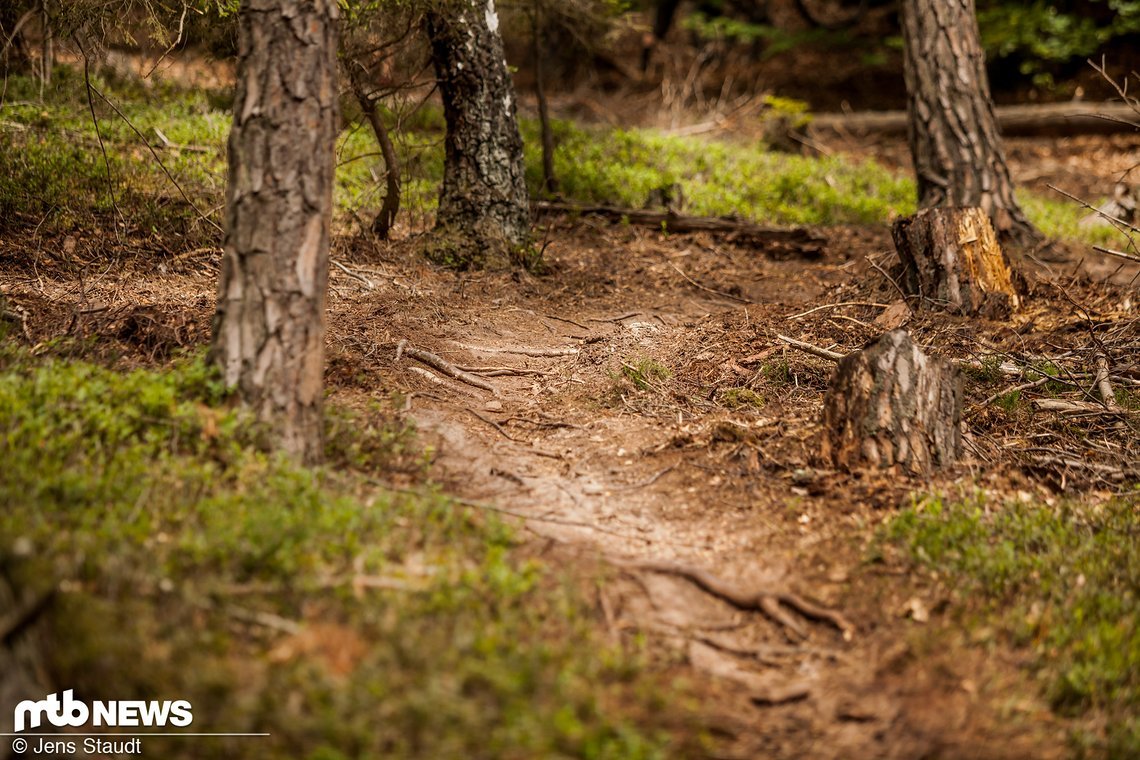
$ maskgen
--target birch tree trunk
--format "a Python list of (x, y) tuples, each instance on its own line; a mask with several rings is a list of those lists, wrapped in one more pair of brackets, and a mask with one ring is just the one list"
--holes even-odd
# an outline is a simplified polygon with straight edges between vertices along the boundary
[(443, 102), (446, 122), (444, 175), (437, 216), (436, 242), (428, 254), (438, 261), (460, 269), (485, 267), (502, 268), (514, 263), (529, 239), (530, 215), (523, 160), (523, 145), (517, 122), (516, 101), (505, 58), (494, 0), (451, 0), (425, 17), (432, 50), (432, 59)]
[(981, 208), (989, 215), (1002, 242), (1028, 247), (1043, 239), (1019, 207), (998, 130), (975, 13), (975, 0), (902, 0), (905, 78), (908, 95), (909, 141), (916, 172), (920, 208), (941, 206)]
[(322, 452), (322, 409), (325, 317), (338, 92), (336, 63), (338, 6), (335, 0), (243, 0), (239, 18), (239, 54), (234, 119), (229, 141), (226, 230), (211, 357), (222, 368), (226, 384), (237, 389), (242, 400), (272, 432), (271, 445), (308, 464), (319, 460)]

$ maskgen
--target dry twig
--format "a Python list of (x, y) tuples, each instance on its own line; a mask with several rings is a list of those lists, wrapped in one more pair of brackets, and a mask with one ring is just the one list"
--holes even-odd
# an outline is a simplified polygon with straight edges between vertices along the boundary
[(830, 361), (837, 362), (844, 358), (845, 354), (818, 347), (777, 333), (777, 338), (788, 345), (810, 354)]

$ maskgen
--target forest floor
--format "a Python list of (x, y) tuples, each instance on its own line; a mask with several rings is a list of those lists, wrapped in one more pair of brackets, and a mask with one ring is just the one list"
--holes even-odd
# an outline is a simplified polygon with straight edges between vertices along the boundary
[[(1107, 502), (1123, 483), (1109, 475), (1124, 459), (1085, 471), (1083, 451), (1068, 465), (1034, 464), (1006, 445), (1040, 422), (1022, 410), (1006, 413), (990, 404), (969, 417), (971, 453), (961, 467), (927, 483), (899, 474), (843, 476), (818, 463), (819, 412), (831, 365), (778, 342), (777, 332), (841, 351), (854, 350), (886, 326), (883, 307), (897, 298), (871, 262), (889, 268), (891, 242), (885, 226), (818, 229), (825, 240), (821, 254), (808, 258), (709, 235), (671, 235), (587, 219), (558, 219), (543, 228), (549, 274), (447, 273), (421, 261), (415, 239), (389, 245), (348, 238), (337, 241), (330, 299), (328, 374), (332, 403), (360, 407), (379, 402), (412, 423), (433, 453), (428, 476), (450, 494), (520, 516), (538, 554), (562, 568), (618, 561), (674, 561), (707, 570), (745, 589), (793, 590), (842, 611), (858, 628), (849, 641), (826, 623), (804, 621), (806, 641), (759, 613), (737, 611), (679, 577), (622, 569), (598, 592), (598, 621), (615, 640), (640, 632), (697, 673), (721, 757), (1063, 757), (1071, 725), (1051, 712), (1021, 650), (982, 624), (964, 622), (961, 609), (970, 605), (947, 579), (883, 544), (883, 525), (931, 493), (959, 499)], [(150, 363), (207, 338), (218, 258), (215, 250), (190, 251), (153, 266), (139, 260), (111, 267), (95, 240), (33, 238), (0, 240), (0, 279), (10, 303), (24, 310), (29, 341), (37, 345), (61, 334), (116, 337), (130, 362)], [(1038, 281), (1012, 325), (920, 314), (907, 318), (920, 343), (961, 358), (1087, 347), (1086, 324), (1136, 344), (1136, 332), (1119, 333), (1123, 320), (1135, 322), (1131, 267), (1116, 271), (1110, 286), (1098, 260), (1093, 281), (1077, 260), (1053, 263), (1057, 285)], [(494, 392), (463, 384), (409, 358), (401, 343), (486, 374)], [(1135, 418), (1127, 430), (1104, 433), (1126, 451), (1135, 452)], [(1012, 381), (999, 376), (1000, 384), (971, 382), (971, 402)]]
[[(760, 245), (728, 236), (671, 234), (583, 217), (538, 219), (548, 272), (452, 273), (425, 263), (417, 235), (387, 244), (346, 234), (335, 240), (329, 301), (328, 380), (331, 405), (369, 410), (412, 424), (431, 464), (420, 474), (371, 473), (403, 488), (429, 481), (476, 508), (503, 514), (524, 528), (525, 552), (569, 574), (611, 568), (597, 592), (594, 624), (615, 643), (644, 637), (659, 660), (691, 676), (717, 758), (1051, 758), (1074, 755), (1074, 742), (1098, 749), (1139, 747), (1136, 631), (1116, 628), (1136, 619), (1135, 558), (1121, 569), (1065, 564), (1036, 544), (1046, 533), (1071, 559), (1131, 550), (1136, 508), (1140, 341), (1135, 284), (1140, 268), (1101, 258), (1079, 245), (1018, 261), (1029, 281), (1025, 303), (1008, 323), (900, 311), (889, 275), (894, 256), (887, 224), (817, 226), (819, 251)], [(0, 287), (23, 341), (45, 351), (62, 339), (91, 341), (86, 353), (126, 366), (161, 367), (177, 351), (207, 343), (220, 253), (214, 246), (157, 251), (101, 231), (57, 233), (13, 225), (0, 232)], [(843, 474), (819, 462), (820, 411), (832, 364), (783, 344), (778, 333), (844, 353), (904, 322), (923, 348), (967, 362), (967, 456), (960, 466), (926, 482), (898, 472)], [(1025, 184), (1050, 181), (1081, 196), (1105, 195), (1133, 155), (1136, 139), (1011, 140), (1013, 174)], [(663, 561), (706, 570), (743, 590), (794, 591), (842, 612), (856, 626), (850, 637), (824, 622), (795, 617), (803, 635), (757, 611), (740, 611), (676, 576), (636, 566)], [(1096, 401), (1091, 378), (1100, 354), (1121, 374), (1117, 414), (1041, 412), (1038, 400)], [(830, 148), (905, 169), (903, 144), (852, 138)], [(428, 351), (481, 377), (493, 390), (466, 384), (416, 360), (407, 349)], [(1106, 596), (1090, 614), (1080, 589), (1099, 580)], [(1094, 528), (1122, 510), (1133, 521), (1123, 534)], [(1070, 614), (1105, 624), (1090, 634), (1066, 626)], [(976, 559), (978, 546), (1005, 564)]]

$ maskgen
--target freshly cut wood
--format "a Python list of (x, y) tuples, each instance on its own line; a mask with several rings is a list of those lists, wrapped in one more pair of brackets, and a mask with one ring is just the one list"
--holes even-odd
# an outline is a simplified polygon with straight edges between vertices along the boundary
[(933, 308), (998, 319), (1007, 317), (1019, 304), (1009, 263), (998, 241), (988, 215), (980, 208), (938, 208), (924, 209), (912, 217), (897, 220), (892, 229), (892, 236), (904, 269), (901, 281), (902, 288), (908, 295), (918, 297), (918, 308)]
[(710, 232), (732, 234), (749, 241), (781, 244), (795, 249), (800, 255), (811, 256), (820, 255), (826, 242), (825, 238), (803, 227), (783, 228), (764, 226), (733, 217), (686, 216), (672, 211), (659, 211), (599, 205), (583, 205), (561, 202), (534, 202), (531, 208), (538, 214), (565, 214), (599, 216), (613, 221), (656, 228), (678, 233), (695, 232)]
[(864, 349), (847, 355), (838, 364), (824, 401), (822, 456), (833, 466), (843, 469), (900, 467), (914, 474), (924, 475), (955, 462), (962, 452), (961, 424), (963, 393), (960, 372), (950, 361), (926, 355), (913, 344), (906, 330), (898, 329), (885, 334)]
[[(996, 108), (997, 123), (1003, 135), (1034, 136), (1046, 135), (1052, 136), (1099, 133), (1133, 133), (1140, 118), (1129, 105), (1121, 103), (1066, 102), (1040, 105), (1021, 105)], [(908, 119), (907, 112), (899, 110), (846, 113), (821, 113), (813, 116), (810, 126), (811, 132), (850, 132), (906, 135)]]

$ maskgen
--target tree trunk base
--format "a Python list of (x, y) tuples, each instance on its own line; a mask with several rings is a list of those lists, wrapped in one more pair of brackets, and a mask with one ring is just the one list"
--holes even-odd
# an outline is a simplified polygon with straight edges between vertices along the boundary
[(939, 207), (924, 210), (893, 225), (892, 236), (903, 267), (902, 287), (906, 293), (920, 299), (919, 306), (996, 319), (1006, 318), (1020, 304), (1009, 263), (998, 241), (988, 215), (980, 208), (954, 208)]
[(850, 354), (840, 361), (826, 394), (823, 416), (824, 433), (822, 455), (832, 466), (848, 470), (861, 467), (888, 468), (898, 466), (914, 474), (923, 475), (956, 462), (961, 453), (962, 384), (959, 370), (947, 360), (927, 356), (912, 343), (907, 331), (899, 329), (885, 334), (863, 350)]

